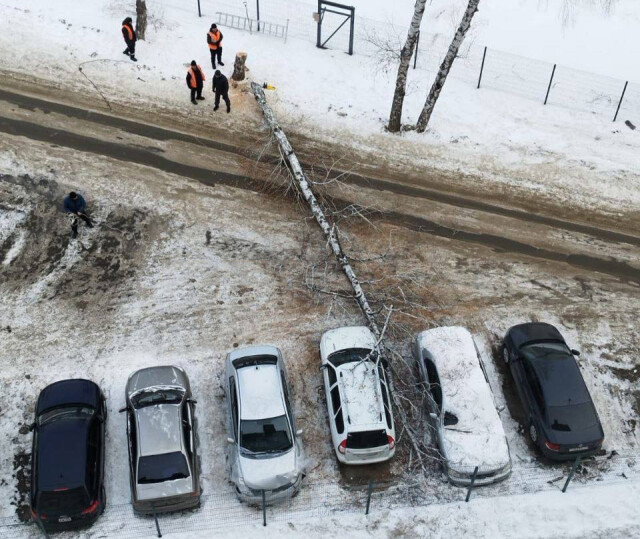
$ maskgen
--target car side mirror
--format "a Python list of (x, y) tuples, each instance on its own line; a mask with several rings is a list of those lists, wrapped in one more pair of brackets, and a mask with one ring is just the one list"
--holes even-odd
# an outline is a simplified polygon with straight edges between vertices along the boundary
[(235, 444), (235, 440), (232, 438), (228, 437), (227, 439), (227, 443), (231, 444)]
[(575, 349), (571, 349), (570, 351), (572, 355), (576, 356), (580, 356), (580, 352), (579, 351)]
[(188, 402), (193, 404), (197, 404), (197, 400), (190, 398), (189, 397)]
[(120, 409), (119, 412), (120, 413), (122, 413), (126, 411), (128, 411), (131, 409), (127, 406), (125, 407)]
[(300, 429), (296, 431), (296, 436), (301, 436), (303, 434), (303, 430), (301, 429)]
[(431, 418), (432, 419), (436, 420), (438, 416), (437, 415), (436, 413), (431, 412), (429, 415)]
[(98, 421), (102, 423), (103, 421), (104, 423), (105, 419), (103, 415), (101, 414), (99, 414), (96, 416)]
[(324, 364), (320, 366), (319, 369), (319, 370), (323, 370), (327, 368), (327, 364)]
[(35, 429), (38, 423), (34, 422), (30, 424), (28, 428), (30, 432), (33, 432)]

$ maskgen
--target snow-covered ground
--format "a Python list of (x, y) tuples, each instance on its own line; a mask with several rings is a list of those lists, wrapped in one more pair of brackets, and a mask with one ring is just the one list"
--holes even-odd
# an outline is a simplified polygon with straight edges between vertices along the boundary
[[(640, 199), (638, 171), (640, 135), (607, 116), (554, 105), (541, 105), (546, 85), (546, 70), (537, 101), (502, 91), (474, 88), (483, 44), (613, 75), (622, 80), (640, 80), (637, 62), (631, 62), (639, 40), (633, 25), (638, 18), (634, 1), (621, 0), (608, 18), (589, 8), (579, 12), (571, 23), (563, 26), (556, 7), (535, 1), (492, 1), (478, 13), (476, 34), (470, 39), (474, 52), (459, 62), (446, 85), (427, 134), (388, 135), (384, 130), (393, 91), (394, 66), (384, 54), (346, 56), (341, 50), (318, 50), (310, 40), (292, 37), (287, 41), (223, 27), (225, 70), (230, 73), (234, 52), (246, 50), (252, 79), (277, 86), (268, 96), (286, 130), (340, 145), (349, 144), (356, 152), (375, 154), (378, 160), (396, 169), (412, 165), (416, 170), (438, 168), (459, 174), (456, 181), (488, 196), (507, 190), (561, 205), (625, 216), (637, 210)], [(237, 109), (229, 116), (213, 115), (209, 103), (194, 108), (189, 102), (184, 76), (189, 61), (195, 58), (212, 77), (204, 36), (217, 11), (245, 12), (240, 2), (201, 1), (205, 16), (199, 19), (194, 6), (171, 0), (150, 4), (147, 42), (138, 42), (138, 65), (124, 57), (119, 25), (125, 15), (133, 15), (131, 3), (120, 0), (100, 0), (92, 3), (32, 1), (27, 6), (16, 0), (5, 0), (0, 6), (0, 54), (3, 68), (21, 77), (35, 76), (94, 97), (99, 106), (102, 99), (78, 69), (79, 65), (110, 101), (131, 103), (144, 110), (185, 115), (204, 128), (213, 122), (242, 131), (255, 115), (255, 107), (236, 91), (231, 94)], [(433, 0), (424, 21), (425, 30), (439, 36), (434, 51), (435, 60), (449, 40), (461, 2), (457, 1), (453, 12), (442, 1)], [(408, 123), (416, 120), (434, 73), (429, 68), (410, 71), (404, 119)], [(398, 5), (380, 1), (356, 5), (379, 20), (409, 20), (412, 3), (406, 0)], [(287, 17), (287, 6), (293, 6), (298, 20), (312, 21), (309, 5), (281, 1), (263, 5), (263, 19), (271, 12)], [(512, 69), (518, 75), (538, 67), (534, 63), (517, 68), (506, 65), (506, 76)], [(619, 55), (615, 35), (624, 37), (628, 54)], [(518, 30), (517, 19), (527, 21), (525, 36)], [(564, 51), (557, 61), (550, 51)], [(487, 71), (494, 66), (489, 54)], [(389, 26), (389, 39), (397, 30)], [(536, 32), (544, 26), (544, 38)], [(621, 119), (639, 120), (622, 114)], [(47, 46), (41, 47), (44, 33)]]

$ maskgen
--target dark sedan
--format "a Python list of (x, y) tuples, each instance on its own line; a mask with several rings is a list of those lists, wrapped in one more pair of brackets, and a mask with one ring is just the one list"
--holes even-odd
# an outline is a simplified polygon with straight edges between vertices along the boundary
[(504, 360), (509, 365), (525, 414), (528, 432), (533, 443), (548, 457), (555, 460), (568, 460), (595, 454), (601, 449), (604, 433), (596, 410), (575, 359), (579, 352), (569, 348), (561, 334), (554, 326), (543, 323), (527, 323), (514, 326), (508, 330), (504, 340)]
[(87, 380), (75, 379), (59, 381), (46, 387), (40, 394), (36, 407), (36, 420), (31, 427), (33, 432), (31, 484), (31, 502), (32, 518), (48, 532), (81, 528), (92, 524), (104, 510), (106, 502), (104, 484), (105, 428), (107, 412), (103, 393), (95, 383)]

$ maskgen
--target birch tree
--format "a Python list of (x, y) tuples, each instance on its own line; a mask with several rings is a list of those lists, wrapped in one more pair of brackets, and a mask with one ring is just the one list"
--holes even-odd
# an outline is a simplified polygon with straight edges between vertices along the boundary
[(408, 32), (406, 41), (400, 53), (400, 62), (397, 74), (395, 90), (389, 119), (388, 128), (389, 132), (398, 132), (401, 127), (401, 123), (403, 104), (406, 92), (406, 81), (411, 59), (413, 55), (418, 38), (422, 18), (425, 10), (426, 0), (416, 0), (412, 20)]
[(139, 40), (145, 40), (145, 37), (147, 25), (147, 15), (146, 0), (136, 0), (136, 35)]
[(441, 64), (438, 72), (429, 93), (416, 125), (416, 130), (421, 133), (425, 131), (428, 124), (434, 108), (454, 61), (469, 29), (474, 15), (478, 11), (479, 0), (469, 0), (467, 7), (445, 57)]

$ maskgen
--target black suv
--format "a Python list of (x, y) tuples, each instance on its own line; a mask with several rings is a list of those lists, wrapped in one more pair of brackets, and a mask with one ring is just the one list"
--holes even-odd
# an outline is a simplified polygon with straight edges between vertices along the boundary
[(581, 456), (588, 456), (599, 452), (603, 443), (604, 435), (598, 415), (575, 358), (580, 352), (569, 348), (561, 334), (554, 326), (543, 323), (528, 323), (514, 326), (508, 330), (504, 340), (504, 359), (510, 367), (519, 396), (524, 408), (529, 435), (533, 443), (549, 458), (555, 460), (569, 460)]
[(104, 510), (106, 502), (104, 486), (105, 426), (107, 414), (104, 395), (96, 384), (88, 380), (72, 379), (57, 382), (46, 387), (40, 394), (36, 408), (36, 420), (31, 426), (33, 433), (31, 480), (31, 505), (32, 517), (36, 523), (47, 531), (56, 531), (74, 529), (91, 525)]

